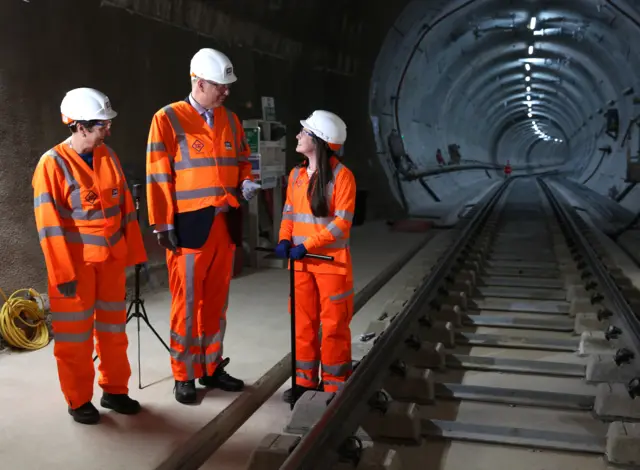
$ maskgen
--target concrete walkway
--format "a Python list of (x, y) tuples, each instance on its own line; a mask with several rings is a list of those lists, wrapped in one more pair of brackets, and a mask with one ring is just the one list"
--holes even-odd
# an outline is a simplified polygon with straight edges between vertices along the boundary
[[(186, 407), (175, 401), (168, 354), (145, 324), (141, 322), (142, 370), (142, 390), (138, 390), (137, 344), (137, 325), (132, 321), (127, 328), (130, 340), (129, 356), (132, 367), (131, 396), (139, 400), (145, 409), (140, 415), (132, 417), (118, 415), (98, 407), (101, 390), (96, 384), (93, 403), (103, 412), (103, 418), (97, 426), (85, 426), (74, 423), (68, 414), (59, 386), (52, 343), (42, 350), (23, 353), (4, 351), (0, 356), (0, 468), (87, 470), (152, 469), (161, 462), (182, 442), (213, 418), (238, 395), (217, 390), (202, 394), (201, 404)], [(232, 282), (225, 353), (231, 360), (227, 370), (250, 385), (289, 351), (289, 325), (287, 309), (288, 275), (286, 270), (268, 269), (256, 272), (246, 272)], [(380, 272), (423, 238), (426, 234), (391, 232), (384, 222), (372, 222), (353, 229), (352, 240), (356, 292)], [(281, 392), (289, 386), (288, 382), (202, 468), (233, 470), (245, 468), (248, 457), (266, 433), (281, 431), (289, 416), (289, 406), (281, 401)], [(168, 342), (170, 294), (165, 290), (145, 295), (145, 304), (152, 324)], [(379, 291), (354, 319), (351, 334), (358, 336), (391, 296), (398, 283), (393, 281)]]

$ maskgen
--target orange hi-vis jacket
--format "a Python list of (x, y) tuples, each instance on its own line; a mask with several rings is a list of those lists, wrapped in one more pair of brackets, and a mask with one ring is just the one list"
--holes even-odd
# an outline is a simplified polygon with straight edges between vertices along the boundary
[(57, 285), (77, 280), (74, 264), (85, 262), (103, 262), (110, 258), (125, 259), (128, 266), (148, 261), (137, 219), (135, 207), (123, 172), (116, 153), (104, 143), (93, 150), (93, 169), (71, 148), (69, 138), (45, 153), (39, 160), (32, 179), (34, 194), (34, 210), (36, 223), (48, 273), (50, 284)]
[(326, 217), (317, 217), (313, 215), (307, 194), (309, 179), (305, 166), (294, 167), (289, 176), (287, 194), (279, 236), (279, 240), (290, 240), (295, 245), (303, 244), (309, 253), (332, 256), (335, 260), (327, 261), (305, 258), (296, 264), (298, 270), (320, 273), (343, 274), (351, 276), (351, 257), (349, 247), (350, 234), (355, 206), (356, 184), (353, 173), (335, 157), (331, 157), (330, 162), (333, 172), (333, 181), (329, 182), (327, 194), (330, 215)]
[(164, 107), (154, 115), (149, 134), (147, 146), (147, 191), (150, 223), (158, 232), (174, 228), (174, 214), (194, 211), (208, 207), (239, 206), (238, 195), (239, 186), (243, 180), (251, 179), (251, 164), (248, 159), (250, 152), (241, 123), (235, 114), (223, 106), (214, 109), (214, 124), (212, 129), (194, 107), (187, 101), (180, 101)]

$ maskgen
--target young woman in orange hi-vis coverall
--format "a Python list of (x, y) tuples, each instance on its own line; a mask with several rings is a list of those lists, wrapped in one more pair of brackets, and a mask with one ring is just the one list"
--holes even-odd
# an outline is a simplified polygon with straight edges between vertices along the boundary
[[(305, 156), (305, 161), (293, 169), (289, 176), (286, 199), (276, 252), (278, 257), (300, 260), (295, 263), (296, 355), (296, 385), (294, 390), (286, 390), (284, 400), (293, 403), (306, 391), (318, 388), (320, 368), (324, 391), (331, 392), (339, 391), (352, 372), (350, 321), (353, 313), (353, 281), (349, 239), (355, 205), (356, 183), (352, 173), (335, 155), (346, 140), (346, 126), (342, 119), (330, 112), (317, 110), (308, 119), (300, 121), (303, 127), (297, 137), (298, 143), (296, 151)], [(307, 252), (334, 257), (332, 261), (305, 259)], [(322, 325), (322, 338), (319, 342), (320, 325)]]
[(77, 423), (90, 424), (98, 422), (101, 415), (92, 403), (95, 372), (92, 358), (95, 334), (98, 357), (99, 384), (103, 390), (100, 406), (125, 414), (135, 414), (141, 409), (139, 403), (128, 396), (128, 381), (132, 372), (127, 356), (125, 270), (127, 266), (144, 263), (147, 259), (133, 201), (118, 158), (114, 151), (103, 143), (110, 134), (111, 121), (117, 114), (111, 107), (108, 97), (93, 88), (78, 88), (67, 93), (61, 104), (62, 121), (70, 128), (71, 136), (45, 153), (38, 162), (33, 177), (35, 219), (48, 274), (48, 289), (55, 343), (54, 350), (61, 387), (70, 414)]

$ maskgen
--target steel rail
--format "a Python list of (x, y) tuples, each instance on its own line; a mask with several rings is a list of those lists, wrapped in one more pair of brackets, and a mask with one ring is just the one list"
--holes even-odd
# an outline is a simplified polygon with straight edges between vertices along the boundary
[(578, 247), (583, 253), (587, 264), (599, 282), (599, 287), (603, 292), (605, 302), (609, 302), (613, 308), (614, 317), (621, 321), (623, 326), (622, 330), (630, 333), (631, 341), (625, 341), (626, 345), (632, 349), (636, 358), (640, 358), (640, 321), (612, 278), (603, 262), (593, 248), (576, 221), (578, 216), (574, 209), (567, 209), (568, 203), (562, 200), (555, 194), (556, 190), (552, 189), (542, 178), (537, 178), (540, 185), (548, 197), (554, 211), (558, 217), (564, 224), (570, 235), (577, 243)]
[(394, 361), (396, 350), (401, 346), (409, 328), (414, 323), (433, 296), (437, 295), (438, 288), (459, 258), (461, 252), (481, 227), (486, 219), (491, 213), (512, 180), (508, 179), (485, 197), (485, 202), (482, 206), (462, 229), (460, 235), (452, 244), (432, 270), (428, 278), (416, 292), (405, 308), (391, 323), (370, 351), (359, 364), (343, 389), (334, 396), (320, 419), (301, 440), (279, 469), (282, 470), (294, 470), (327, 469), (329, 463), (334, 463), (335, 457), (334, 451), (356, 430), (366, 409), (360, 405), (367, 402), (369, 395), (379, 389), (384, 378), (381, 372), (387, 370)]

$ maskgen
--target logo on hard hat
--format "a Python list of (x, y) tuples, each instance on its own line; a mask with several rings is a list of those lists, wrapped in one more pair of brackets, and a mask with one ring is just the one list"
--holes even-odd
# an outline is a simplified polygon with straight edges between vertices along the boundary
[(233, 72), (233, 68), (232, 66), (225, 68), (225, 76), (228, 76), (232, 74)]
[(111, 105), (109, 100), (106, 100), (104, 105), (107, 110), (111, 109)]

